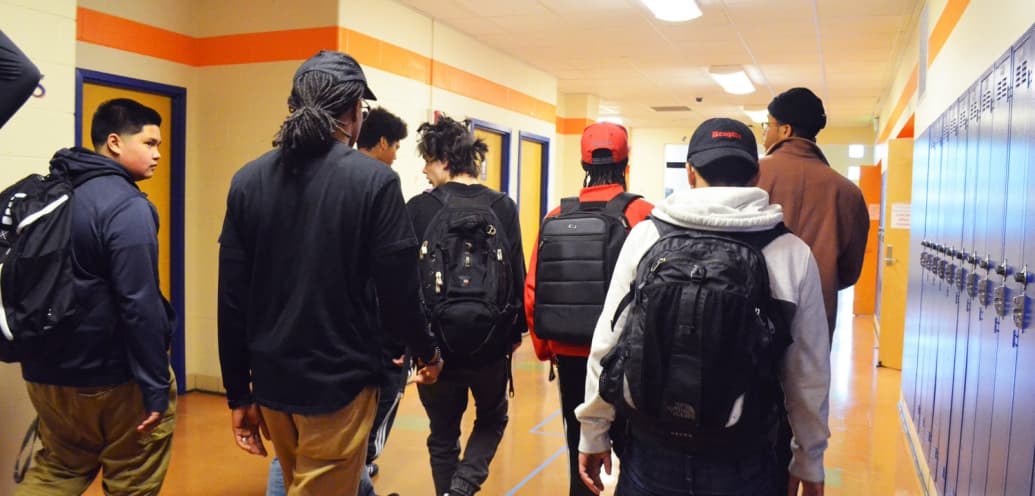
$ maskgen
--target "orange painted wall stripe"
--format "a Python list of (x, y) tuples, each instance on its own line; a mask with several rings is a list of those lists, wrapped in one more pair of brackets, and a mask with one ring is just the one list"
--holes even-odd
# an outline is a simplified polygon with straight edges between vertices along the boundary
[(195, 38), (116, 16), (80, 7), (78, 11), (77, 40), (197, 67), (255, 63), (304, 59), (321, 49), (340, 49), (354, 56), (361, 64), (455, 93), (499, 107), (549, 122), (556, 121), (555, 105), (412, 51), (358, 32), (339, 27), (323, 27)]
[(969, 0), (948, 0), (948, 1), (928, 39), (928, 59), (926, 63), (929, 68), (938, 55), (961, 18), (964, 12), (969, 4)]
[(575, 134), (582, 134), (586, 127), (592, 124), (595, 121), (584, 118), (573, 118), (557, 117), (556, 122), (556, 134), (566, 134), (570, 135)]
[(187, 65), (198, 66), (198, 40), (192, 37), (81, 7), (77, 11), (77, 40), (121, 50), (128, 51)]
[(229, 35), (198, 38), (198, 66), (229, 65), (306, 59), (321, 49), (337, 50), (338, 30), (334, 27), (324, 27)]
[(919, 70), (918, 66), (914, 66), (910, 77), (903, 88), (899, 98), (888, 119), (888, 123), (882, 131), (878, 140), (879, 144), (885, 142), (891, 134), (892, 130), (902, 115), (905, 109), (915, 94), (917, 90)]
[[(948, 0), (948, 1), (928, 39), (928, 59), (924, 62), (929, 68), (940, 52), (957, 25), (963, 14), (969, 4), (969, 0)], [(889, 117), (885, 126), (878, 139), (878, 143), (884, 143), (889, 137), (894, 127), (902, 116), (906, 107), (917, 92), (919, 63), (913, 68), (909, 79), (904, 86), (898, 100)]]

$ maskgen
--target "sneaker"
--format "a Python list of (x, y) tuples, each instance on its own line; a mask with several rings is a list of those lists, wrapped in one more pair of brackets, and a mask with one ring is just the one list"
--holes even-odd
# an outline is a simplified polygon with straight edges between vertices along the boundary
[(366, 468), (369, 476), (373, 477), (377, 475), (379, 471), (379, 466), (375, 463), (371, 463), (367, 465), (366, 464)]

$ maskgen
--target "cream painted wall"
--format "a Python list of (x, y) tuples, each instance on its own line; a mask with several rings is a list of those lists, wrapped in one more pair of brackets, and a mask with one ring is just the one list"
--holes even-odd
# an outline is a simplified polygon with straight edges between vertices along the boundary
[(197, 36), (196, 27), (203, 23), (208, 16), (198, 15), (198, 8), (203, 6), (206, 14), (211, 11), (213, 6), (226, 2), (222, 0), (218, 2), (206, 2), (202, 4), (200, 0), (149, 0), (145, 1), (133, 0), (79, 0), (72, 2), (81, 7), (125, 18), (132, 19), (156, 27), (182, 34)]
[[(336, 25), (338, 8), (336, 0), (187, 0), (192, 9), (191, 20), (194, 24), (193, 31), (186, 33), (199, 37), (285, 30), (315, 27), (330, 27)], [(181, 0), (161, 0), (165, 2), (175, 3)]]
[[(892, 131), (891, 138), (895, 137), (915, 109), (915, 97), (910, 100), (905, 108), (895, 122), (890, 122), (891, 114), (898, 103), (899, 97), (912, 74), (912, 70), (917, 63), (919, 50), (919, 22), (911, 27), (909, 36), (899, 56), (891, 85), (888, 91), (881, 99), (878, 106), (879, 130), (877, 137), (883, 132), (885, 127), (891, 126)], [(944, 0), (942, 0), (939, 12), (944, 6)], [(933, 10), (929, 2), (928, 11)]]
[[(44, 3), (33, 0), (0, 0), (0, 18), (4, 21), (0, 28), (37, 65), (44, 76), (43, 83), (48, 93), (42, 98), (31, 98), (0, 131), (0, 186), (5, 187), (28, 174), (46, 172), (49, 159), (56, 150), (72, 145), (74, 137), (74, 119), (73, 112), (75, 88), (74, 68), (75, 60), (75, 2), (71, 0), (56, 0)], [(4, 420), (0, 429), (0, 467), (5, 467), (0, 479), (0, 494), (12, 494), (14, 489), (9, 470), (13, 467), (25, 430), (35, 415), (26, 393), (19, 365), (0, 364), (0, 396), (3, 406)]]
[[(1035, 8), (1030, 0), (1003, 0), (991, 1), (971, 0), (962, 17), (941, 51), (929, 69), (925, 96), (918, 101), (915, 128), (918, 135), (968, 88), (1035, 22)], [(938, 16), (931, 13), (931, 26)]]
[(430, 18), (406, 6), (390, 0), (338, 0), (338, 25), (379, 39), (427, 57), (433, 57), (433, 48), (430, 42), (433, 36), (433, 23)]

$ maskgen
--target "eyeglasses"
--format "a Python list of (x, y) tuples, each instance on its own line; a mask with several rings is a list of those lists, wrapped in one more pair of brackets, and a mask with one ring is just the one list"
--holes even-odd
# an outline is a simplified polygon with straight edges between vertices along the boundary
[(364, 100), (362, 102), (362, 116), (363, 120), (366, 120), (370, 112), (370, 107), (368, 102)]
[(774, 125), (770, 125), (768, 121), (764, 122), (760, 123), (762, 133), (766, 133), (770, 127), (778, 127), (786, 124), (778, 122)]

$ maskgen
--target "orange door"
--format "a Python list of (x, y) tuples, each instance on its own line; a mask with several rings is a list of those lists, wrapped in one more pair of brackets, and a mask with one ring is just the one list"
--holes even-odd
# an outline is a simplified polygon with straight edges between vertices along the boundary
[(167, 96), (84, 82), (82, 89), (82, 110), (80, 118), (82, 119), (82, 147), (93, 149), (90, 137), (92, 116), (101, 103), (116, 98), (130, 98), (157, 111), (162, 117), (161, 133), (163, 138), (158, 150), (162, 157), (152, 178), (136, 183), (157, 208), (160, 226), (158, 233), (159, 247), (159, 272), (161, 292), (171, 301), (171, 245), (170, 241), (171, 223), (171, 169), (170, 162), (172, 146), (172, 99)]
[(870, 315), (874, 314), (876, 299), (877, 266), (878, 248), (877, 236), (879, 227), (879, 218), (881, 195), (881, 172), (879, 166), (860, 166), (859, 186), (862, 192), (870, 213), (870, 225), (863, 263), (859, 279), (855, 285), (853, 310), (855, 315)]

